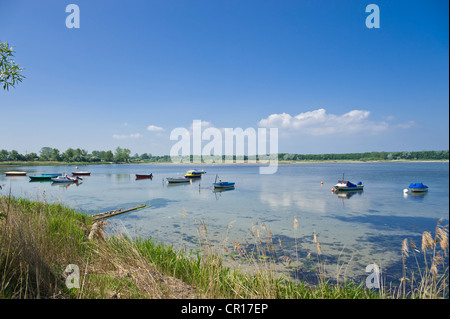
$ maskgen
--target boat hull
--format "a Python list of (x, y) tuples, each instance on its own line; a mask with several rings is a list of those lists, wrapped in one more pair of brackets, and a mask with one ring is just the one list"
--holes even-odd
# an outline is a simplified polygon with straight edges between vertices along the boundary
[(413, 192), (420, 193), (427, 192), (428, 190), (428, 188), (410, 188), (410, 191)]
[(334, 187), (336, 191), (359, 191), (364, 189), (364, 186), (349, 187), (345, 186), (341, 186), (335, 185)]
[(71, 178), (67, 176), (59, 176), (57, 177), (51, 178), (52, 181), (56, 183), (77, 183), (79, 182), (78, 178)]
[(41, 175), (35, 175), (29, 176), (30, 180), (35, 181), (41, 181), (52, 180), (50, 179), (55, 178), (61, 174), (43, 174)]
[(18, 171), (8, 171), (10, 172), (5, 172), (5, 175), (8, 176), (26, 176), (27, 174), (26, 172)]
[(140, 174), (136, 174), (136, 179), (152, 179), (153, 177), (153, 175), (152, 174), (146, 175)]
[(165, 179), (169, 182), (167, 183), (186, 183), (190, 182), (190, 179), (188, 178), (167, 178)]
[(89, 172), (72, 172), (72, 175), (75, 176), (90, 176), (91, 173)]
[(213, 183), (215, 189), (216, 188), (234, 188), (235, 184), (234, 182), (220, 182), (218, 183)]

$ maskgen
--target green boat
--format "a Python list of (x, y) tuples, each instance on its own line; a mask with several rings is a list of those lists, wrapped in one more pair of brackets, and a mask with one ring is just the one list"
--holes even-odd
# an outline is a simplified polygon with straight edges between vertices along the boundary
[(53, 178), (62, 174), (43, 174), (41, 175), (30, 175), (29, 177), (31, 181), (42, 181), (49, 180), (50, 182), (51, 178)]

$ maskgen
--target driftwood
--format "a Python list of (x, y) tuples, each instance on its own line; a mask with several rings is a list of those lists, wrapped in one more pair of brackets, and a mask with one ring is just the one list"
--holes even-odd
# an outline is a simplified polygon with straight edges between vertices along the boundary
[(94, 221), (97, 221), (105, 219), (112, 217), (142, 208), (147, 207), (147, 205), (143, 205), (129, 209), (124, 210), (120, 209), (118, 209), (101, 213), (93, 215), (92, 218), (93, 216)]

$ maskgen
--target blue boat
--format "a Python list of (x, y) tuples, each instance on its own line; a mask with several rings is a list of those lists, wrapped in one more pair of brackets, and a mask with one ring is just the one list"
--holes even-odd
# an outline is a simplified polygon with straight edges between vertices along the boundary
[(218, 183), (213, 183), (215, 188), (233, 188), (235, 184), (235, 182), (216, 182)]
[(218, 175), (216, 175), (216, 179), (214, 183), (213, 184), (215, 189), (218, 188), (224, 189), (227, 188), (234, 188), (235, 182), (224, 182), (220, 180), (217, 183)]
[(411, 192), (424, 192), (428, 191), (428, 186), (427, 186), (422, 183), (411, 183), (408, 188), (409, 188)]

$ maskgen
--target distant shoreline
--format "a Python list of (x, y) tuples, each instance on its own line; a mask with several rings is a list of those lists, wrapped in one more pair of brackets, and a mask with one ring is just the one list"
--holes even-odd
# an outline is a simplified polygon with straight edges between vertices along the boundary
[[(55, 161), (35, 162), (23, 161), (25, 162), (14, 162), (0, 163), (0, 167), (34, 166), (77, 166), (100, 165), (112, 165), (116, 164), (123, 165), (180, 165), (212, 166), (221, 165), (236, 165), (240, 164), (249, 165), (269, 165), (269, 163), (264, 163), (260, 162), (250, 163), (246, 162), (242, 163), (227, 163), (223, 162), (217, 163), (191, 163), (155, 162), (135, 162), (125, 163), (103, 162), (94, 163), (90, 162), (59, 162)], [(401, 159), (399, 160), (318, 160), (290, 161), (284, 161), (272, 162), (272, 164), (276, 163), (280, 165), (297, 164), (309, 164), (332, 163), (340, 164), (347, 163), (429, 163), (434, 162), (449, 163), (449, 160), (437, 160), (433, 159), (429, 160), (411, 160)]]

